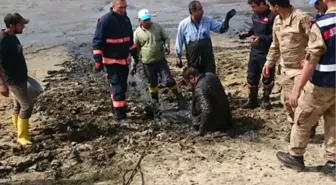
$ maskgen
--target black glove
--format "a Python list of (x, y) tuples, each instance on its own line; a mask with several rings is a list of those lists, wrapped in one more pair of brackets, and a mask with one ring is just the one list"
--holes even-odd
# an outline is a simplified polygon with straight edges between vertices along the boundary
[(222, 23), (221, 29), (220, 31), (221, 33), (225, 33), (229, 28), (229, 22), (232, 17), (234, 17), (235, 14), (236, 16), (236, 11), (235, 9), (231, 9), (226, 15), (225, 19)]
[(240, 38), (241, 40), (246, 38), (250, 35), (249, 34), (248, 32), (243, 32), (238, 35), (239, 36), (239, 40)]

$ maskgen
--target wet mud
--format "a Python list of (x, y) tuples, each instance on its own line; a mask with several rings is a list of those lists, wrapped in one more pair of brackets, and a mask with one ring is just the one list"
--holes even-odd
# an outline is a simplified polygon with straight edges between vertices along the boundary
[[(127, 95), (128, 105), (128, 119), (119, 122), (114, 119), (111, 109), (109, 84), (104, 73), (94, 73), (90, 43), (96, 19), (109, 8), (108, 1), (101, 2), (86, 0), (78, 7), (78, 1), (68, 2), (67, 9), (45, 13), (35, 13), (42, 9), (48, 10), (62, 5), (65, 1), (45, 1), (36, 0), (28, 2), (19, 1), (20, 6), (16, 6), (12, 0), (0, 10), (11, 9), (26, 10), (27, 16), (32, 18), (32, 25), (27, 30), (27, 36), (21, 35), (23, 44), (29, 44), (26, 49), (29, 62), (41, 61), (34, 68), (39, 68), (40, 64), (58, 63), (57, 69), (51, 70), (44, 66), (43, 84), (46, 90), (36, 101), (30, 129), (33, 145), (25, 147), (17, 145), (9, 116), (12, 103), (8, 100), (2, 108), (7, 111), (1, 112), (0, 137), (0, 183), (5, 184), (125, 184), (128, 180), (134, 184), (176, 185), (185, 184), (307, 184), (332, 183), (316, 173), (297, 173), (286, 169), (278, 164), (274, 153), (279, 150), (286, 150), (287, 143), (282, 140), (289, 129), (280, 100), (280, 87), (277, 83), (271, 96), (273, 109), (267, 111), (259, 108), (252, 110), (241, 108), (241, 104), (246, 100), (247, 94), (246, 74), (249, 51), (249, 42), (237, 40), (237, 33), (249, 28), (251, 14), (245, 1), (230, 1), (212, 0), (204, 3), (206, 14), (220, 19), (224, 18), (227, 11), (234, 7), (238, 14), (232, 19), (229, 32), (222, 36), (214, 35), (213, 39), (215, 56), (217, 64), (217, 73), (228, 95), (233, 115), (233, 127), (223, 132), (212, 132), (203, 137), (192, 137), (190, 111), (178, 110), (173, 94), (166, 88), (160, 88), (161, 113), (153, 118), (146, 109), (150, 103), (146, 82), (140, 65), (138, 75), (130, 76)], [(155, 21), (162, 23), (174, 39), (178, 22), (188, 15), (186, 9), (188, 1), (165, 1), (164, 8), (156, 8), (162, 1), (155, 0), (143, 1), (129, 0), (128, 13), (135, 28), (137, 10), (145, 7), (153, 12)], [(308, 172), (317, 172), (316, 165), (323, 164), (323, 137), (322, 126), (319, 126), (317, 137), (312, 141), (307, 153)], [(181, 81), (181, 69), (175, 68), (175, 59), (172, 53), (168, 58), (175, 81)], [(191, 95), (191, 87), (181, 85), (182, 92), (190, 107)], [(302, 1), (293, 1), (295, 5), (309, 9)], [(61, 14), (68, 17), (67, 21), (59, 18)], [(132, 172), (136, 172), (132, 178)]]

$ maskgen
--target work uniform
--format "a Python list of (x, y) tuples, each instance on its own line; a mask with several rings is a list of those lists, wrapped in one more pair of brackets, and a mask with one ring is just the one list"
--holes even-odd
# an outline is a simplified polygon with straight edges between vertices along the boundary
[(215, 74), (207, 72), (209, 73), (204, 73), (199, 76), (195, 85), (193, 93), (192, 107), (193, 123), (194, 127), (199, 127), (199, 130), (202, 134), (206, 131), (208, 131), (228, 128), (231, 123), (232, 115), (227, 96), (223, 87), (220, 81)]
[(186, 53), (186, 57), (188, 62), (188, 66), (194, 67), (194, 68), (198, 69), (201, 73), (208, 72), (216, 73), (216, 68), (213, 51), (211, 39), (211, 31), (218, 33), (224, 33), (226, 30), (223, 29), (222, 23), (217, 21), (212, 18), (205, 16), (204, 15), (200, 21), (199, 25), (195, 25), (192, 21), (190, 16), (186, 18), (180, 22), (178, 27), (176, 39), (176, 54), (178, 57), (182, 57), (183, 45), (185, 45)]
[(336, 39), (335, 35), (336, 23), (336, 8), (329, 9), (325, 14), (316, 19), (310, 33), (306, 57), (307, 61), (316, 66), (313, 76), (310, 79), (299, 99), (299, 104), (295, 111), (295, 123), (292, 128), (290, 147), (290, 154), (296, 156), (303, 156), (304, 153), (309, 141), (309, 131), (320, 118), (323, 114), (324, 119), (325, 149), (326, 153), (325, 156), (328, 162), (336, 162), (335, 131), (335, 84), (336, 73), (335, 50), (335, 45)]
[(153, 21), (151, 27), (148, 29), (143, 28), (140, 26), (135, 30), (134, 35), (134, 42), (136, 46), (138, 52), (138, 56), (141, 56), (142, 65), (149, 84), (149, 91), (151, 95), (152, 99), (158, 102), (158, 77), (161, 76), (161, 83), (167, 87), (171, 89), (176, 96), (178, 101), (182, 101), (181, 98), (183, 99), (181, 93), (179, 92), (175, 81), (171, 74), (168, 64), (165, 57), (164, 45), (170, 46), (170, 40), (163, 27)]
[[(265, 12), (261, 13), (254, 13), (252, 17), (252, 22), (253, 22), (252, 26), (248, 32), (248, 37), (253, 35), (259, 38), (258, 43), (252, 44), (249, 58), (247, 80), (249, 87), (249, 99), (245, 106), (246, 107), (254, 107), (257, 105), (258, 89), (259, 82), (261, 77), (262, 69), (266, 61), (266, 57), (268, 53), (270, 46), (272, 42), (272, 29), (275, 16), (268, 8)], [(269, 104), (269, 97), (273, 88), (274, 84), (275, 66), (273, 66), (270, 71), (270, 77), (262, 77), (262, 81), (264, 88), (263, 98), (263, 102)]]
[(127, 82), (129, 70), (129, 54), (136, 58), (137, 51), (133, 39), (133, 32), (131, 22), (127, 15), (122, 16), (116, 13), (111, 10), (110, 12), (101, 17), (98, 21), (94, 36), (92, 45), (93, 49), (94, 59), (96, 63), (100, 63), (104, 64), (107, 73), (107, 77), (111, 87), (111, 95), (112, 107), (115, 113), (116, 119), (122, 119), (126, 118), (126, 100)]
[(267, 59), (266, 63), (273, 67), (277, 62), (280, 58), (281, 76), (280, 74), (281, 94), (281, 101), (286, 111), (287, 115), (287, 119), (289, 123), (293, 124), (294, 111), (291, 106), (286, 103), (290, 96), (295, 83), (297, 82), (300, 77), (301, 69), (301, 61), (305, 58), (306, 52), (305, 48), (307, 47), (312, 17), (306, 13), (298, 9), (291, 8), (291, 11), (287, 18), (283, 21), (279, 15), (275, 18), (273, 26), (272, 37), (273, 40), (266, 58)]
[(16, 35), (11, 35), (6, 32), (3, 29), (0, 33), (0, 59), (2, 71), (3, 80), (0, 84), (5, 83), (10, 91), (14, 96), (14, 105), (12, 117), (13, 124), (14, 128), (18, 133), (18, 142), (23, 145), (32, 143), (28, 139), (29, 132), (28, 130), (29, 124), (29, 120), (32, 114), (33, 109), (33, 105), (32, 101), (29, 97), (27, 88), (28, 72), (22, 46), (19, 40)]

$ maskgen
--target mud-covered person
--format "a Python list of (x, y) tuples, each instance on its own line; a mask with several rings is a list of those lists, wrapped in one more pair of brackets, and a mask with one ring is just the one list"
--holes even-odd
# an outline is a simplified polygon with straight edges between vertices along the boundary
[(10, 13), (5, 16), (4, 20), (6, 28), (0, 32), (0, 78), (0, 92), (2, 96), (8, 97), (10, 92), (12, 92), (14, 96), (14, 107), (12, 117), (13, 124), (14, 128), (17, 133), (17, 141), (22, 145), (32, 144), (28, 138), (29, 132), (29, 120), (31, 116), (33, 108), (33, 104), (29, 97), (28, 92), (27, 85), (28, 75), (28, 71), (24, 55), (23, 54), (23, 48), (16, 34), (21, 34), (29, 20), (24, 18), (18, 13)]
[[(302, 61), (306, 55), (306, 46), (307, 48), (312, 17), (307, 13), (295, 8), (291, 5), (289, 0), (267, 0), (271, 11), (277, 15), (274, 21), (272, 32), (272, 42), (262, 72), (265, 77), (270, 77), (272, 68), (280, 59), (281, 72), (280, 76), (281, 92), (281, 100), (287, 115), (287, 120), (291, 126), (294, 124), (294, 109), (287, 102), (292, 91), (295, 83), (297, 83), (301, 75)], [(290, 131), (284, 139), (289, 142), (290, 136)]]
[(289, 99), (289, 104), (293, 107), (297, 107), (295, 111), (295, 122), (292, 128), (290, 143), (289, 148), (289, 153), (279, 152), (276, 155), (279, 161), (288, 167), (301, 171), (305, 169), (304, 156), (309, 140), (309, 134), (311, 129), (323, 114), (324, 122), (324, 130), (325, 134), (324, 143), (326, 164), (321, 168), (321, 172), (331, 176), (335, 181), (336, 157), (336, 141), (335, 137), (336, 131), (336, 127), (335, 123), (336, 119), (335, 93), (336, 79), (336, 63), (335, 59), (336, 39), (335, 33), (336, 27), (336, 4), (335, 0), (324, 0), (319, 2), (320, 6), (325, 5), (324, 14), (314, 20), (309, 36), (309, 40), (307, 50), (307, 54), (304, 60), (304, 64), (299, 81), (296, 83)]
[(272, 91), (274, 85), (275, 65), (270, 70), (270, 74), (268, 77), (262, 76), (262, 71), (262, 69), (266, 61), (266, 57), (268, 53), (270, 46), (272, 42), (272, 29), (275, 16), (270, 10), (265, 0), (248, 0), (248, 3), (254, 13), (252, 17), (252, 25), (248, 32), (243, 32), (239, 34), (240, 39), (245, 39), (245, 38), (253, 36), (251, 45), (251, 49), (249, 58), (247, 76), (247, 80), (249, 93), (247, 102), (243, 103), (243, 108), (250, 108), (252, 109), (258, 107), (258, 93), (260, 78), (262, 77), (263, 89), (263, 95), (261, 103), (261, 107), (265, 109), (271, 109), (270, 99), (270, 95)]
[(122, 120), (127, 118), (126, 109), (126, 100), (127, 82), (129, 71), (128, 57), (129, 57), (130, 52), (134, 59), (134, 60), (138, 60), (136, 47), (134, 43), (132, 25), (130, 20), (126, 13), (127, 4), (126, 0), (112, 0), (112, 7), (109, 12), (102, 16), (98, 21), (92, 42), (93, 56), (95, 63), (95, 71), (101, 71), (105, 67), (107, 74), (108, 81), (111, 87), (111, 94), (112, 110), (117, 120)]
[(192, 67), (187, 67), (183, 69), (183, 78), (186, 83), (192, 85), (193, 87), (192, 110), (191, 110), (193, 118), (193, 126), (196, 131), (199, 131), (195, 134), (202, 136), (208, 131), (223, 130), (227, 128), (231, 125), (231, 120), (232, 116), (231, 111), (229, 104), (228, 98), (222, 85), (220, 81), (216, 75), (212, 73), (208, 72), (204, 73), (200, 73), (196, 68)]
[[(171, 74), (165, 55), (170, 53), (170, 39), (163, 27), (159, 24), (152, 21), (152, 16), (147, 9), (143, 9), (138, 12), (139, 27), (135, 30), (134, 35), (134, 42), (136, 46), (138, 52), (137, 56), (141, 56), (141, 59), (137, 60), (142, 62), (145, 75), (149, 84), (149, 91), (152, 99), (155, 103), (159, 102), (158, 79), (159, 75), (161, 78), (161, 83), (172, 90), (180, 107), (181, 108), (185, 108), (185, 102), (183, 97), (177, 86), (176, 82)], [(133, 62), (131, 70), (131, 74), (134, 75), (136, 72), (137, 67), (137, 63)]]
[(211, 72), (216, 74), (216, 67), (211, 39), (211, 31), (222, 34), (228, 31), (229, 25), (229, 20), (237, 13), (234, 9), (227, 13), (225, 21), (221, 23), (210, 17), (204, 15), (202, 4), (198, 1), (191, 1), (188, 6), (190, 15), (179, 23), (176, 39), (176, 66), (182, 68), (183, 66), (182, 61), (182, 57), (183, 45), (185, 45), (186, 51), (186, 57), (188, 66), (192, 66), (198, 69), (201, 73), (207, 72)]

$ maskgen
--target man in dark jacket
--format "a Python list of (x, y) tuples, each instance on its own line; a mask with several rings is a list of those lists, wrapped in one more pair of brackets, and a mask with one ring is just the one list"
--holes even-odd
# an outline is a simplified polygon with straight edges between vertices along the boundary
[(111, 87), (111, 94), (112, 108), (118, 121), (126, 118), (126, 100), (127, 82), (129, 70), (129, 54), (131, 53), (135, 61), (138, 60), (136, 47), (133, 41), (133, 32), (131, 22), (126, 13), (126, 6), (127, 8), (126, 0), (112, 0), (112, 6), (111, 11), (99, 19), (94, 36), (92, 45), (96, 71), (101, 71), (104, 65), (107, 72), (107, 77)]
[(6, 30), (1, 30), (0, 35), (0, 94), (8, 98), (10, 92), (12, 92), (14, 97), (14, 105), (12, 117), (12, 120), (14, 128), (17, 133), (17, 141), (22, 145), (28, 145), (32, 144), (29, 138), (29, 120), (32, 114), (33, 108), (33, 103), (29, 96), (28, 91), (27, 83), (28, 79), (28, 71), (25, 58), (23, 53), (23, 49), (21, 44), (19, 40), (16, 35), (22, 33), (25, 26), (30, 20), (24, 18), (18, 13), (10, 13), (5, 16), (4, 21), (6, 26)]
[[(252, 20), (253, 24), (249, 31), (247, 32), (240, 33), (239, 36), (242, 40), (247, 37), (253, 36), (253, 40), (251, 46), (250, 58), (249, 58), (247, 79), (249, 91), (249, 97), (247, 102), (242, 106), (245, 108), (256, 108), (258, 105), (258, 87), (261, 76), (263, 66), (266, 61), (266, 57), (268, 53), (269, 48), (272, 42), (272, 28), (275, 16), (270, 10), (265, 0), (248, 0), (248, 4), (250, 5), (253, 12)], [(262, 81), (264, 88), (261, 107), (267, 109), (269, 109), (271, 105), (270, 102), (270, 96), (274, 83), (275, 67), (270, 69), (271, 73), (269, 77), (263, 77)]]
[(231, 111), (227, 97), (224, 89), (220, 81), (215, 74), (210, 72), (204, 73), (200, 73), (196, 68), (192, 67), (188, 67), (183, 70), (183, 77), (186, 83), (191, 84), (194, 88), (192, 106), (192, 114), (194, 118), (194, 127), (199, 131), (199, 135), (204, 135), (206, 131), (221, 130), (227, 128), (231, 123)]

